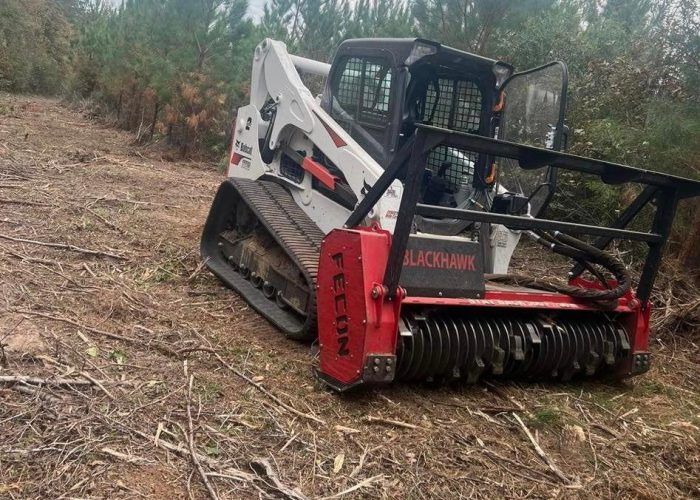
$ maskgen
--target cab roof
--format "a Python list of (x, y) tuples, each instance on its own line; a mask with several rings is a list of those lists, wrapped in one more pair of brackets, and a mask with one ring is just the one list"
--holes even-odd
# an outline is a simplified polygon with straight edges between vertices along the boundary
[[(450, 66), (457, 65), (468, 65), (479, 71), (491, 71), (495, 64), (501, 65), (512, 71), (513, 68), (509, 65), (495, 60), (443, 45), (437, 42), (421, 38), (361, 38), (344, 40), (339, 46), (334, 57), (356, 53), (365, 55), (369, 52), (377, 51), (377, 55), (391, 55), (395, 65), (405, 64), (409, 66), (425, 59), (434, 64), (442, 64)], [(413, 60), (409, 60), (411, 54), (419, 54), (424, 53)]]

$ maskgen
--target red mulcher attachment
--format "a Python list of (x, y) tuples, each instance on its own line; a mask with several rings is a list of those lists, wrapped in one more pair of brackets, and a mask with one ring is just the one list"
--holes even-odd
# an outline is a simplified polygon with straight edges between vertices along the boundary
[[(700, 195), (700, 183), (596, 160), (420, 125), (410, 155), (400, 155), (386, 170), (341, 229), (332, 230), (323, 241), (318, 270), (317, 289), (320, 354), (319, 378), (339, 392), (364, 383), (386, 383), (398, 380), (463, 380), (474, 383), (481, 376), (564, 380), (601, 375), (619, 378), (644, 373), (649, 367), (649, 295), (679, 198)], [(648, 186), (610, 228), (480, 211), (454, 209), (418, 204), (418, 181), (429, 150), (437, 144), (455, 145), (486, 154), (515, 158), (529, 167), (545, 165), (596, 174), (606, 183), (637, 182)], [(611, 301), (603, 302), (572, 294), (493, 282), (483, 271), (483, 245), (463, 238), (410, 234), (414, 216), (458, 219), (484, 224), (493, 223), (571, 240), (565, 233), (598, 235), (594, 246), (601, 251), (614, 239), (644, 241), (650, 249), (635, 293), (627, 287)], [(404, 180), (404, 191), (394, 234), (376, 227), (359, 226), (392, 181), (399, 176)], [(657, 209), (650, 233), (624, 229), (652, 198)], [(582, 269), (574, 269), (569, 283), (588, 294), (617, 287), (616, 281), (604, 285), (577, 277)]]
[[(577, 375), (609, 374), (620, 377), (647, 371), (649, 364), (648, 342), (649, 308), (643, 308), (632, 292), (627, 293), (613, 310), (601, 311), (585, 301), (561, 294), (501, 285), (487, 285), (482, 298), (463, 298), (408, 296), (403, 288), (391, 299), (383, 282), (392, 238), (389, 232), (372, 228), (359, 227), (354, 229), (332, 231), (323, 242), (318, 277), (318, 310), (320, 355), (320, 378), (337, 390), (344, 390), (362, 383), (385, 383), (397, 380), (445, 380), (464, 379), (469, 383), (484, 375), (506, 377), (544, 378), (553, 377), (565, 380)], [(460, 254), (447, 254), (452, 263), (458, 263)], [(403, 263), (410, 263), (410, 249)], [(578, 280), (583, 287), (594, 284)], [(434, 261), (431, 255), (427, 260), (432, 265)]]

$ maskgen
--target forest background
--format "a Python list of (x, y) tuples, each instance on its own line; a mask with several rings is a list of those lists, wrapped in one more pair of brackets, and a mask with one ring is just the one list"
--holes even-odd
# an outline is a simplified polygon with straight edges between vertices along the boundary
[[(556, 59), (565, 60), (570, 72), (568, 114), (570, 152), (700, 179), (700, 12), (696, 0), (270, 0), (253, 13), (246, 0), (128, 0), (110, 3), (99, 0), (3, 0), (0, 4), (0, 91), (58, 95), (80, 104), (119, 127), (134, 131), (138, 144), (160, 144), (183, 156), (225, 158), (235, 109), (247, 102), (253, 48), (266, 36), (286, 42), (289, 52), (328, 62), (335, 47), (344, 39), (360, 37), (425, 37), (459, 49), (508, 62), (523, 70)], [(559, 185), (563, 194), (553, 208), (569, 220), (609, 223), (632, 198), (636, 191), (614, 189), (595, 182), (567, 181), (565, 175)], [(700, 268), (700, 201), (684, 204), (675, 225), (670, 255), (688, 273), (697, 275)], [(9, 111), (0, 104), (0, 117)]]

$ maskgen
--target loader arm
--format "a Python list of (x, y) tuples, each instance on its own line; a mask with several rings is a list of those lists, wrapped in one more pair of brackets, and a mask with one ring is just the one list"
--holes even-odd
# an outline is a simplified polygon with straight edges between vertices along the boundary
[[(250, 104), (239, 109), (234, 123), (228, 177), (219, 187), (205, 224), (200, 245), (202, 259), (213, 273), (243, 296), (248, 303), (291, 338), (298, 340), (312, 340), (316, 335), (316, 281), (319, 249), (325, 234), (342, 225), (358, 202), (381, 175), (383, 168), (318, 104), (296, 70), (326, 77), (331, 67), (327, 64), (289, 55), (283, 43), (266, 39), (256, 47), (252, 68)], [(368, 213), (366, 222), (391, 230), (397, 216), (402, 190), (402, 183), (396, 179)]]
[[(343, 180), (359, 201), (368, 187), (381, 176), (383, 169), (320, 105), (303, 82), (295, 65), (302, 71), (327, 76), (329, 66), (319, 62), (289, 55), (283, 43), (266, 39), (255, 48), (251, 87), (251, 103), (239, 110), (235, 125), (229, 176), (256, 179), (270, 174), (283, 181), (303, 210), (326, 232), (342, 224), (351, 211), (329, 200), (314, 189), (314, 178), (329, 188), (333, 186), (333, 173), (313, 158), (315, 149), (321, 152), (327, 161), (341, 169)], [(392, 230), (402, 191), (401, 181), (395, 181), (386, 195), (379, 200), (368, 218), (385, 229)], [(301, 178), (291, 179), (286, 165), (278, 159), (282, 156), (297, 164), (296, 172)]]

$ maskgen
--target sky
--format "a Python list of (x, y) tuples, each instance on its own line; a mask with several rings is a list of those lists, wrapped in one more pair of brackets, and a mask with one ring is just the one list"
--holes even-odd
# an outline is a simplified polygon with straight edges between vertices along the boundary
[(248, 12), (252, 19), (256, 21), (262, 17), (263, 13), (263, 8), (266, 0), (249, 0), (249, 7)]
[[(263, 13), (263, 8), (266, 0), (249, 0), (248, 14), (254, 21), (258, 21), (262, 17)], [(115, 6), (121, 4), (122, 0), (106, 0), (110, 3)]]

